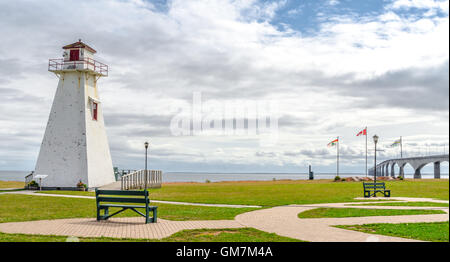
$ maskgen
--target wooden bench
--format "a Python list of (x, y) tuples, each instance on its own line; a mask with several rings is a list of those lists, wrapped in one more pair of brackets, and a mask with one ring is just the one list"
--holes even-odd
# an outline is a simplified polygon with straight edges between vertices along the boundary
[(390, 190), (386, 190), (384, 182), (375, 182), (377, 183), (371, 182), (363, 182), (364, 193), (364, 197), (367, 197), (376, 196), (376, 193), (384, 193), (382, 194), (386, 197), (390, 197)]
[[(105, 220), (128, 209), (130, 209), (142, 216), (145, 217), (145, 223), (157, 223), (157, 206), (149, 206), (150, 201), (149, 198), (149, 193), (147, 190), (141, 191), (133, 191), (111, 190), (96, 190), (97, 220)], [(109, 214), (109, 207), (117, 207), (122, 209), (110, 215)], [(140, 212), (135, 209), (140, 208), (145, 209), (145, 214)], [(140, 204), (145, 204), (143, 205), (126, 205), (122, 204), (123, 203)], [(149, 214), (151, 210), (153, 213), (153, 217), (149, 218)], [(101, 210), (104, 210), (104, 215), (101, 215)], [(121, 203), (121, 204), (110, 204), (112, 203)], [(117, 196), (125, 196), (123, 197), (115, 197)]]

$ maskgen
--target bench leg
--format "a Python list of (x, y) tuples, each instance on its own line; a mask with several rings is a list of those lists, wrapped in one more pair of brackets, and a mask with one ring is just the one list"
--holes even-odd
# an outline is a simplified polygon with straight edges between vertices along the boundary
[(365, 198), (369, 198), (370, 196), (370, 191), (364, 191), (364, 196)]
[(146, 223), (156, 223), (157, 221), (157, 210), (155, 207), (153, 210), (152, 208), (153, 217), (150, 218), (149, 215), (150, 210), (148, 209), (147, 208), (146, 215)]
[[(107, 218), (109, 214), (109, 208), (107, 207), (99, 207), (101, 208), (97, 208), (97, 218), (98, 222), (100, 220), (106, 220), (109, 218)], [(104, 215), (101, 215), (101, 210), (103, 209), (104, 211)]]
[(107, 220), (108, 219), (109, 211), (109, 207), (105, 207), (103, 208), (104, 210), (104, 215), (100, 218), (103, 220)]
[(385, 197), (390, 197), (390, 190), (386, 190), (384, 193)]
[(156, 207), (153, 211), (153, 215), (152, 222), (155, 223), (157, 222), (157, 210)]

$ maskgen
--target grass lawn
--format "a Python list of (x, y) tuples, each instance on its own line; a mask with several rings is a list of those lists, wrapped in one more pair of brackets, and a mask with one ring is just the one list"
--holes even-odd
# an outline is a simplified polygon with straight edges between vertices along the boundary
[[(66, 198), (58, 197), (36, 196), (13, 194), (0, 195), (0, 223), (37, 220), (71, 218), (75, 218), (96, 217), (96, 205), (94, 199)], [(238, 208), (206, 207), (181, 205), (157, 204), (158, 208), (158, 217), (171, 220), (216, 220), (220, 219), (231, 220), (238, 214), (254, 210), (253, 208)], [(117, 217), (126, 216), (139, 216), (130, 210), (126, 211), (117, 215)], [(119, 209), (109, 209), (111, 213)]]
[[(303, 204), (345, 202), (355, 202), (354, 197), (363, 197), (363, 191), (362, 182), (332, 182), (329, 180), (316, 180), (312, 181), (306, 180), (285, 180), (281, 181), (222, 182), (212, 183), (175, 183), (163, 184), (162, 189), (150, 189), (150, 198), (160, 200), (201, 203), (239, 204), (250, 205), (277, 206), (291, 204)], [(449, 180), (439, 179), (430, 179), (412, 180), (400, 181), (386, 181), (386, 187), (391, 190), (392, 196), (413, 197), (423, 197), (449, 200)], [(55, 193), (87, 195), (94, 195), (94, 192), (60, 191), (48, 191), (48, 193)]]
[[(273, 233), (268, 233), (251, 228), (243, 228), (241, 229), (206, 229), (184, 230), (176, 233), (166, 238), (160, 239), (123, 239), (100, 237), (102, 238), (78, 238), (80, 242), (300, 242), (302, 241), (280, 236)], [(67, 236), (27, 235), (29, 234), (10, 234), (0, 233), (0, 242), (66, 242)]]
[(1, 189), (10, 188), (24, 188), (25, 184), (24, 182), (14, 181), (0, 181), (0, 191)]
[(381, 209), (370, 209), (348, 208), (316, 208), (299, 213), (298, 216), (300, 218), (331, 218), (354, 217), (377, 216), (384, 216), (407, 215), (432, 214), (444, 214), (445, 212), (441, 210), (403, 210)]
[(404, 206), (423, 207), (449, 207), (449, 204), (447, 203), (426, 202), (425, 202), (391, 202), (387, 203), (383, 203), (365, 204), (350, 204), (348, 205), (355, 206)]
[(379, 234), (384, 235), (407, 238), (420, 240), (438, 242), (449, 242), (449, 222), (435, 222), (433, 223), (413, 223), (391, 224), (377, 224), (355, 225), (336, 226), (336, 227), (369, 233)]

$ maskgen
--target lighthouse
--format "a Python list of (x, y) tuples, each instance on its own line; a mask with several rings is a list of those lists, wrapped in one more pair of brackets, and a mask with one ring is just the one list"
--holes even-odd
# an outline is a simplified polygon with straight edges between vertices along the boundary
[(91, 47), (80, 41), (63, 46), (63, 58), (49, 60), (48, 69), (58, 77), (59, 81), (35, 168), (35, 174), (44, 174), (48, 176), (43, 182), (43, 188), (58, 189), (75, 189), (80, 181), (90, 188), (106, 185), (115, 181), (111, 157), (103, 119), (103, 108), (98, 89), (98, 79), (108, 76), (108, 66), (95, 60), (93, 55), (97, 52)]

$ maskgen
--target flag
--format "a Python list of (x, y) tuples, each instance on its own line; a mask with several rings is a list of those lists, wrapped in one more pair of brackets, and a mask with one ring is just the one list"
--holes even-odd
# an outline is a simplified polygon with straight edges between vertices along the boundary
[(367, 136), (367, 128), (365, 128), (365, 129), (359, 132), (356, 136), (365, 135)]
[(394, 143), (389, 146), (391, 147), (395, 147), (400, 145), (401, 143), (401, 139), (397, 139), (399, 140), (394, 141)]
[(327, 144), (329, 145), (326, 146), (330, 147), (335, 146), (339, 140), (337, 139), (334, 140)]

